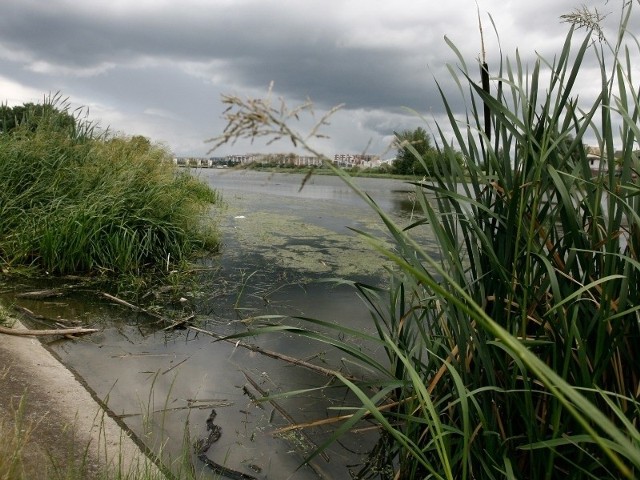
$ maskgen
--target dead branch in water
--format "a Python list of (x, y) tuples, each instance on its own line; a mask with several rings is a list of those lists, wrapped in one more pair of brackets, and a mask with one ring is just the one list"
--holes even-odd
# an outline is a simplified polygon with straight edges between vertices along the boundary
[(32, 299), (37, 300), (41, 300), (56, 297), (60, 297), (64, 295), (63, 291), (56, 289), (46, 289), (48, 290), (43, 290), (24, 292), (16, 294), (16, 298)]
[(195, 315), (191, 315), (183, 319), (179, 320), (161, 330), (165, 331), (179, 329), (183, 329), (188, 327), (190, 322), (195, 318)]
[[(35, 313), (29, 309), (18, 305), (13, 306), (14, 309), (33, 321), (43, 324), (49, 323), (61, 329), (68, 328), (68, 324), (71, 323), (70, 321), (61, 319), (51, 319), (41, 315)], [(70, 334), (65, 334), (64, 337), (68, 339), (73, 339), (74, 337)]]
[(350, 380), (358, 380), (357, 378), (334, 370), (318, 366), (300, 359), (262, 348), (256, 345), (246, 343), (229, 338), (188, 324), (188, 328), (197, 332), (211, 336), (219, 340), (225, 341), (232, 344), (269, 357), (285, 361), (285, 362), (312, 370), (323, 375), (331, 377), (336, 377), (339, 375)]
[(162, 322), (171, 323), (171, 321), (160, 315), (143, 308), (130, 303), (117, 297), (111, 295), (107, 293), (103, 292), (102, 296), (118, 304), (126, 307), (136, 312), (143, 313), (156, 319)]
[(66, 335), (85, 334), (97, 332), (99, 331), (99, 329), (87, 328), (74, 328), (58, 329), (42, 330), (20, 329), (9, 328), (0, 326), (0, 333), (9, 335), (20, 336), (35, 336), (58, 335)]
[(13, 305), (13, 309), (19, 312), (25, 316), (33, 320), (41, 322), (47, 322), (53, 324), (57, 326), (67, 325), (70, 323), (74, 323), (72, 321), (60, 318), (52, 319), (36, 313), (29, 309), (25, 307), (18, 305)]
[[(267, 401), (288, 421), (290, 425), (296, 425), (295, 421), (281, 405), (273, 400), (268, 398), (268, 393), (263, 389), (259, 385), (245, 370), (241, 370), (247, 380), (258, 392), (263, 398)], [(308, 434), (302, 430), (297, 431), (304, 439), (310, 445), (315, 449), (318, 449), (317, 444), (315, 444)], [(331, 461), (328, 455), (325, 451), (320, 451), (320, 456), (327, 462)]]

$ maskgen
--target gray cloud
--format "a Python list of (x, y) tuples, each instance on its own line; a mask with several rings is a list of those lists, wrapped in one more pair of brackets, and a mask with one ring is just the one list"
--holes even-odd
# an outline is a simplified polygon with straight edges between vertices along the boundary
[[(4, 0), (0, 20), (0, 80), (4, 80), (8, 97), (24, 97), (26, 92), (61, 91), (73, 101), (90, 105), (92, 112), (115, 129), (144, 134), (168, 143), (178, 154), (202, 154), (208, 149), (203, 141), (221, 131), (219, 93), (261, 94), (273, 80), (277, 93), (295, 102), (310, 96), (320, 110), (342, 103), (346, 106), (333, 123), (326, 148), (359, 150), (369, 146), (382, 150), (391, 132), (419, 124), (420, 120), (400, 108), (411, 107), (428, 117), (440, 118), (442, 105), (434, 78), (448, 91), (455, 91), (445, 65), (458, 61), (442, 38), (447, 34), (472, 65), (481, 52), (476, 3), (468, 0), (452, 0), (437, 4), (408, 0), (396, 2), (326, 1), (189, 0), (126, 1)], [(479, 2), (488, 59), (495, 66), (501, 48), (510, 55), (517, 45), (526, 61), (532, 61), (536, 51), (549, 56), (558, 51), (567, 28), (557, 18), (575, 7), (574, 0), (543, 0), (532, 2), (490, 0)], [(500, 34), (496, 38), (488, 11)], [(454, 99), (454, 108), (462, 108), (460, 100)]]

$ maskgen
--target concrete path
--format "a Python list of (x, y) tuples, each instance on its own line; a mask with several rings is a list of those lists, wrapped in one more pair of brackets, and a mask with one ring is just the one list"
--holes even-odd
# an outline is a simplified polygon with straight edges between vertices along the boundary
[[(34, 428), (26, 453), (25, 464), (26, 478), (48, 478), (45, 469), (51, 458), (63, 468), (73, 465), (80, 466), (85, 470), (76, 478), (104, 478), (104, 472), (111, 473), (108, 477), (116, 477), (118, 469), (127, 474), (134, 471), (143, 472), (145, 480), (165, 478), (135, 442), (103, 408), (76, 376), (63, 365), (34, 337), (0, 335), (0, 418), (12, 422), (21, 399), (25, 399), (24, 421)], [(25, 328), (17, 323), (15, 328)]]

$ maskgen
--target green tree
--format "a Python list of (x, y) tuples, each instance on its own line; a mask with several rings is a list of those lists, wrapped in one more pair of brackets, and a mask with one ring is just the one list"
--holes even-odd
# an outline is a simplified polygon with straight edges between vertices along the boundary
[(67, 129), (72, 132), (76, 125), (76, 120), (66, 109), (62, 110), (55, 107), (51, 102), (46, 101), (42, 104), (26, 103), (22, 105), (11, 107), (5, 104), (0, 105), (0, 133), (10, 133), (15, 130), (17, 126), (22, 126), (33, 132), (37, 129), (38, 125), (44, 122), (52, 122), (54, 128), (60, 130)]
[(395, 133), (396, 139), (395, 143), (398, 149), (395, 161), (393, 165), (393, 173), (405, 175), (428, 175), (427, 169), (429, 169), (437, 155), (437, 150), (433, 147), (431, 138), (424, 128), (419, 127), (414, 130), (405, 130), (399, 133)]

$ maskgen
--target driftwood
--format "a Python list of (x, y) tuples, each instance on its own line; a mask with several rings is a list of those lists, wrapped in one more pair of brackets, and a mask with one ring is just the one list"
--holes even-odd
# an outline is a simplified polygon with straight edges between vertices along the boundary
[(0, 333), (9, 335), (20, 336), (35, 336), (58, 335), (69, 335), (93, 333), (99, 331), (99, 329), (85, 328), (74, 328), (58, 329), (42, 330), (20, 329), (9, 328), (0, 326)]

